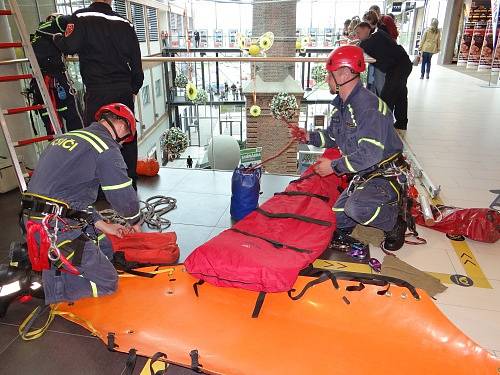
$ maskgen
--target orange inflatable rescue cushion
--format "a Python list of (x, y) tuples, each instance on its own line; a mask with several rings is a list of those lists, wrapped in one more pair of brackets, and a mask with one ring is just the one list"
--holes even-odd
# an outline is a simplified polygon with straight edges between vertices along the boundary
[(136, 173), (141, 176), (147, 176), (151, 177), (157, 175), (159, 171), (160, 166), (157, 160), (153, 158), (150, 158), (146, 159), (137, 159)]
[[(183, 265), (167, 267), (148, 267), (141, 270), (156, 273), (153, 279), (126, 274), (120, 277), (117, 292), (113, 295), (78, 300), (72, 304), (62, 303), (54, 307), (64, 318), (84, 326), (115, 350), (126, 353), (134, 347), (139, 355), (150, 357), (159, 352), (165, 353), (168, 361), (211, 374), (242, 375), (483, 375), (499, 375), (500, 360), (475, 343), (456, 327), (437, 307), (426, 293), (403, 282), (387, 284), (380, 282), (378, 275), (367, 275), (372, 281), (353, 281), (351, 273), (335, 273), (335, 280), (322, 276), (318, 278), (299, 276), (291, 293), (268, 293), (263, 300), (258, 292), (228, 287), (218, 287), (208, 283), (198, 284), (198, 279), (187, 273)], [(259, 314), (252, 314), (261, 300)]]
[(180, 254), (179, 248), (176, 242), (177, 241), (176, 232), (170, 232), (161, 233), (153, 232), (141, 232), (139, 233), (132, 233), (126, 234), (121, 238), (111, 235), (107, 235), (111, 242), (112, 246), (114, 252), (123, 252), (127, 262), (134, 262), (142, 264), (174, 264), (178, 261)]

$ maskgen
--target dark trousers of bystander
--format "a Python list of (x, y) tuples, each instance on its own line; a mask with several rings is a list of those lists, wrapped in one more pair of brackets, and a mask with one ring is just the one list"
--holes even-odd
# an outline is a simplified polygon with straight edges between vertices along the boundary
[(382, 100), (384, 100), (390, 109), (394, 113), (395, 121), (395, 128), (403, 130), (407, 130), (408, 116), (407, 114), (408, 110), (408, 98), (407, 81), (412, 69), (412, 64), (404, 62), (392, 70), (386, 73), (385, 83), (380, 96)]
[[(95, 114), (99, 108), (106, 104), (115, 103), (120, 103), (124, 104), (134, 111), (134, 102), (133, 95), (130, 89), (128, 88), (121, 90), (115, 86), (111, 89), (87, 89), (85, 95), (85, 117), (84, 121), (86, 126), (95, 121)], [(133, 142), (123, 144), (121, 151), (128, 170), (128, 175), (133, 181), (133, 185), (136, 190), (137, 175), (136, 171), (138, 151), (137, 146), (137, 134)]]

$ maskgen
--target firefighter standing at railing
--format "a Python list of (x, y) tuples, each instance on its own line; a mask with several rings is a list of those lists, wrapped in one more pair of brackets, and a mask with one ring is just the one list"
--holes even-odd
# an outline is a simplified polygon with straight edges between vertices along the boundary
[[(54, 42), (61, 51), (68, 54), (78, 54), (80, 71), (85, 88), (85, 114), (84, 118), (85, 126), (89, 125), (94, 119), (95, 114), (100, 107), (111, 102), (123, 103), (134, 112), (134, 99), (142, 85), (144, 77), (142, 69), (140, 45), (132, 24), (127, 20), (111, 9), (112, 0), (99, 0), (93, 2), (89, 7), (78, 10), (71, 17), (65, 31), (64, 35), (60, 34), (54, 37)], [(125, 144), (122, 149), (122, 154), (128, 169), (128, 175), (132, 178), (134, 188), (136, 187), (137, 143), (137, 137), (132, 142)]]

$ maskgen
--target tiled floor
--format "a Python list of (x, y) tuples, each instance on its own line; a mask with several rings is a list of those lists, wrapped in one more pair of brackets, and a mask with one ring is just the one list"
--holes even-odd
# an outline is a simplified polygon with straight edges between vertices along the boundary
[[(494, 197), (488, 190), (500, 187), (500, 89), (482, 88), (483, 81), (434, 65), (430, 80), (419, 80), (416, 72), (409, 79), (410, 120), (407, 141), (434, 182), (442, 185), (442, 198), (446, 203), (468, 207), (489, 205)], [(0, 374), (45, 373), (102, 374), (105, 367), (106, 373), (117, 374), (122, 370), (126, 356), (108, 352), (99, 340), (89, 336), (87, 332), (62, 320), (57, 319), (50, 331), (43, 339), (28, 343), (22, 341), (17, 334), (17, 325), (34, 306), (14, 304), (6, 319), (0, 320)], [(178, 208), (167, 215), (172, 222), (171, 229), (177, 231), (181, 253), (181, 262), (195, 248), (231, 225), (229, 210), (231, 173), (180, 169), (162, 169), (159, 176), (140, 182), (140, 197), (145, 198), (158, 194), (170, 195), (178, 200)], [(485, 348), (500, 356), (500, 243), (489, 244), (467, 241), (492, 287), (488, 289), (473, 287), (468, 288), (450, 284), (445, 292), (436, 296), (436, 304), (456, 325)], [(442, 233), (419, 227), (420, 234), (428, 240), (427, 246), (405, 246), (396, 255), (421, 270), (453, 274), (466, 273), (450, 242)], [(0, 195), (0, 204), (4, 213), (0, 218), (0, 226), (3, 230), (0, 239), (0, 259), (5, 259), (9, 241), (17, 236), (16, 221), (17, 194)], [(265, 175), (262, 184), (262, 200), (269, 198), (274, 192), (283, 190), (291, 177)], [(384, 253), (372, 247), (372, 255), (382, 260)], [(169, 374), (180, 374), (182, 370), (173, 367)], [(39, 358), (57, 358), (44, 361)]]

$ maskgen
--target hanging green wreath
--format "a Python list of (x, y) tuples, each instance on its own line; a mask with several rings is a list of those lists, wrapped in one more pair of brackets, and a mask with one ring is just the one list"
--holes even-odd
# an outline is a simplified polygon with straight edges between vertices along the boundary
[(160, 145), (161, 149), (174, 159), (179, 158), (181, 153), (185, 151), (189, 145), (188, 138), (186, 134), (178, 127), (173, 127), (163, 133), (160, 139)]
[(185, 88), (188, 83), (188, 79), (185, 74), (181, 73), (178, 73), (174, 81), (174, 85), (179, 88)]
[(298, 104), (295, 96), (282, 92), (275, 95), (272, 99), (270, 105), (270, 109), (272, 114), (275, 119), (281, 120), (290, 121), (295, 115), (298, 108)]
[(204, 89), (200, 89), (198, 90), (197, 91), (196, 97), (193, 101), (194, 103), (199, 104), (203, 104), (207, 103), (208, 99), (208, 94)]
[(324, 65), (325, 64), (320, 64), (313, 67), (312, 72), (312, 77), (315, 82), (315, 85), (320, 85), (325, 82), (327, 73), (327, 71)]

